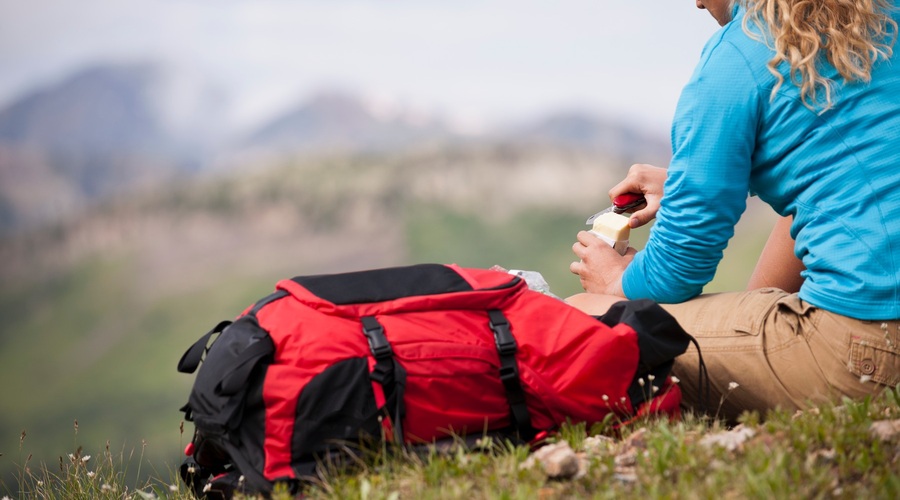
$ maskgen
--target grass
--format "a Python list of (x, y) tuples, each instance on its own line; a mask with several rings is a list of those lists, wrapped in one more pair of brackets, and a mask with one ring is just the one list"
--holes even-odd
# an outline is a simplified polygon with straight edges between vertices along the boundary
[[(873, 423), (900, 420), (900, 390), (887, 390), (878, 397), (815, 408), (801, 413), (771, 412), (763, 422), (757, 414), (745, 414), (739, 427), (728, 429), (719, 421), (698, 418), (690, 414), (677, 421), (643, 419), (615, 433), (610, 425), (586, 431), (584, 425), (565, 424), (555, 439), (572, 447), (581, 466), (575, 477), (550, 478), (541, 462), (530, 461), (528, 448), (501, 442), (488, 442), (476, 451), (460, 445), (441, 451), (431, 448), (416, 453), (373, 450), (351, 470), (332, 470), (303, 490), (306, 498), (398, 499), (461, 498), (608, 498), (631, 497), (674, 498), (900, 498), (900, 434), (873, 432)], [(66, 499), (91, 498), (192, 498), (175, 474), (158, 474), (140, 483), (129, 482), (127, 468), (144, 466), (143, 451), (116, 454), (108, 445), (96, 456), (87, 455), (76, 441), (73, 451), (53, 465), (18, 462), (17, 484), (6, 488), (8, 498)], [(21, 437), (19, 455), (26, 453), (27, 438)], [(291, 498), (283, 489), (272, 496), (277, 499)]]
[[(91, 454), (78, 444), (78, 422), (74, 421), (75, 444), (71, 452), (59, 457), (56, 464), (34, 462), (32, 453), (26, 453), (27, 436), (25, 432), (20, 435), (18, 455), (14, 464), (17, 471), (14, 486), (0, 482), (0, 494), (5, 494), (2, 498), (69, 499), (165, 498), (191, 498), (185, 488), (176, 482), (176, 476), (167, 474), (163, 477), (156, 471), (142, 473), (141, 468), (150, 466), (144, 454), (146, 443), (136, 450), (114, 452), (108, 441), (98, 454)], [(135, 482), (134, 477), (151, 477), (140, 483)], [(8, 458), (0, 455), (0, 460)]]

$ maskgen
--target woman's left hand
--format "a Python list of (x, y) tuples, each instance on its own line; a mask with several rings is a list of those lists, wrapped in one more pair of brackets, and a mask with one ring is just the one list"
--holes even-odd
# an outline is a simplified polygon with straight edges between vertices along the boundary
[(634, 257), (636, 251), (633, 247), (628, 248), (625, 255), (619, 255), (609, 244), (587, 231), (580, 231), (577, 235), (577, 241), (573, 246), (573, 251), (580, 260), (573, 262), (570, 266), (570, 271), (580, 277), (581, 284), (585, 292), (610, 295), (624, 296), (621, 280), (623, 273)]

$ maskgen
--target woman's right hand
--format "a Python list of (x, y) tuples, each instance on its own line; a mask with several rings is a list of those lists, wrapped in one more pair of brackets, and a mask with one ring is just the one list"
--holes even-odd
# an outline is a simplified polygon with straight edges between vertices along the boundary
[(630, 216), (630, 227), (634, 228), (642, 226), (654, 219), (660, 206), (660, 201), (663, 195), (663, 187), (667, 173), (666, 169), (647, 164), (635, 164), (630, 167), (627, 177), (611, 189), (609, 195), (611, 200), (620, 195), (628, 193), (642, 193), (647, 203), (643, 208), (633, 211)]

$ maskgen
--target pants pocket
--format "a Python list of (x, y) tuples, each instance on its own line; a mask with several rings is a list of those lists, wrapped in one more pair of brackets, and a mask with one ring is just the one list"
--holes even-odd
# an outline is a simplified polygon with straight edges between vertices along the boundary
[(851, 340), (850, 361), (849, 368), (851, 372), (862, 379), (866, 377), (877, 383), (893, 387), (900, 383), (900, 353), (896, 347), (891, 347), (885, 342), (876, 342), (853, 336)]

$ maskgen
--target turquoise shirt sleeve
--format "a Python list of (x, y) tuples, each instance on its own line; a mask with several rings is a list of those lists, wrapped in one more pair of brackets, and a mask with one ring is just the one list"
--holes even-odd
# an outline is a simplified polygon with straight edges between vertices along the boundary
[(711, 281), (736, 224), (745, 209), (760, 110), (761, 94), (750, 66), (742, 53), (723, 37), (727, 30), (741, 29), (740, 22), (731, 22), (707, 43), (697, 69), (681, 95), (672, 128), (673, 157), (668, 170), (662, 203), (646, 247), (638, 252), (622, 278), (625, 295), (630, 299), (649, 298), (662, 303), (678, 303), (699, 295), (706, 284)]

